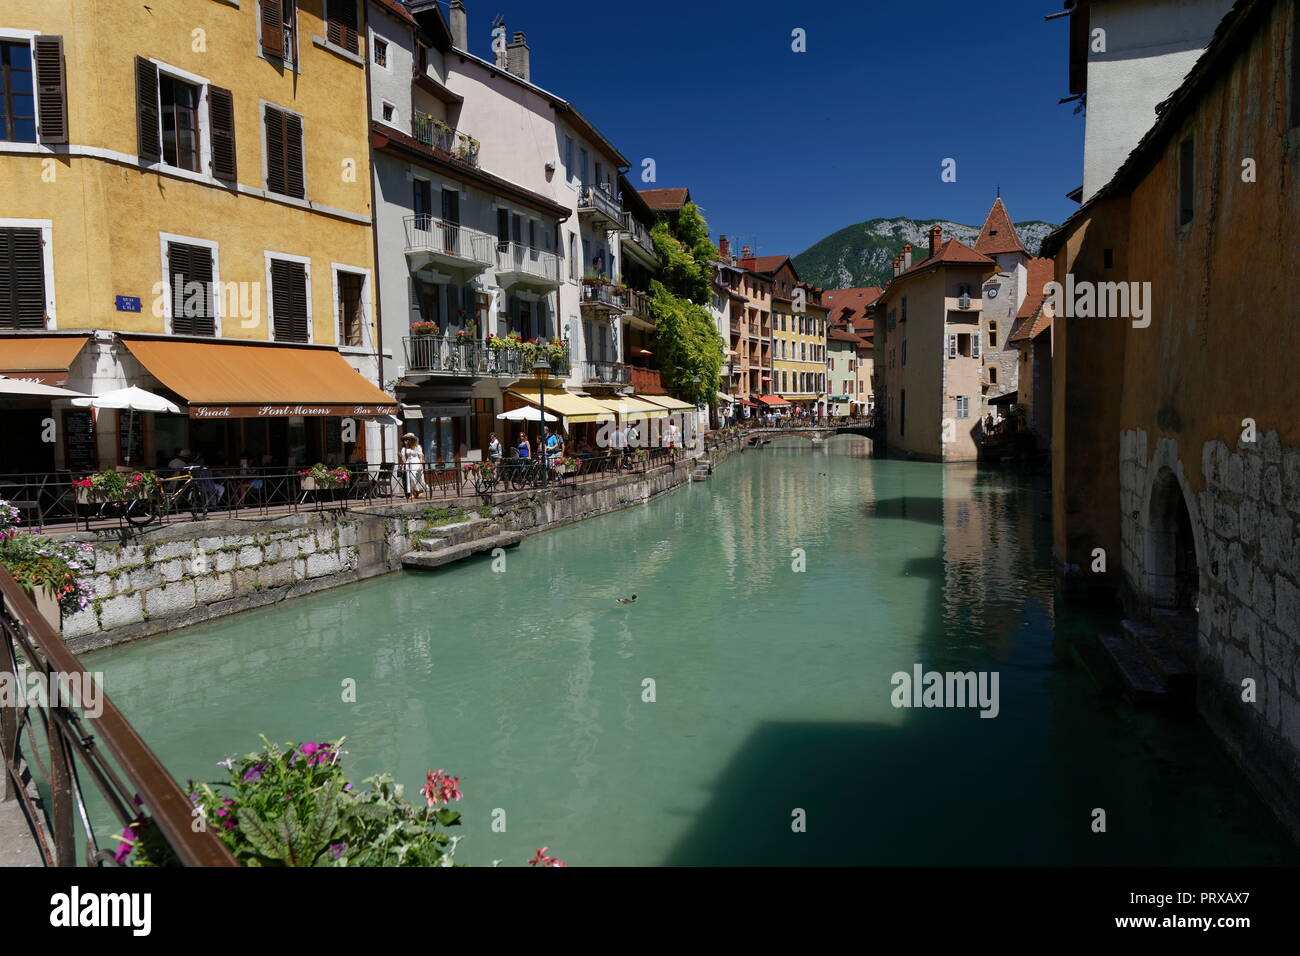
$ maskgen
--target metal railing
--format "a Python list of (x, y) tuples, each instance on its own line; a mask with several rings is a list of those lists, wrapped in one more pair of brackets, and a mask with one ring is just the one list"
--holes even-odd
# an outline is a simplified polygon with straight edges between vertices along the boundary
[(582, 185), (579, 196), (578, 207), (579, 214), (595, 212), (621, 226), (623, 220), (621, 203), (619, 199), (610, 193), (604, 186), (595, 184)]
[(613, 284), (600, 282), (584, 282), (581, 286), (582, 292), (580, 306), (606, 311), (621, 312), (625, 309), (624, 297)]
[(458, 160), (474, 167), (478, 166), (479, 145), (471, 136), (445, 124), (429, 114), (417, 112), (412, 116), (412, 134), (417, 140)]
[(406, 234), (406, 252), (428, 252), (489, 266), (494, 262), (492, 245), (496, 240), (488, 234), (460, 224), (440, 219), (425, 214), (405, 217), (403, 221)]
[(581, 380), (586, 384), (628, 385), (630, 378), (628, 366), (622, 363), (606, 361), (584, 361), (581, 368)]
[(639, 220), (634, 217), (630, 211), (624, 211), (622, 215), (623, 223), (623, 232), (650, 257), (657, 259), (657, 254), (650, 235), (650, 230)]
[[(395, 476), (395, 494), (426, 500), (478, 499), (491, 501), (497, 496), (541, 487), (541, 464), (538, 456), (525, 459), (510, 457), (489, 465), (486, 473), (482, 461), (471, 462), (458, 459), (431, 463), (421, 472), (406, 470)], [(673, 462), (682, 456), (682, 449), (658, 448), (628, 449), (621, 453), (610, 450), (587, 454), (571, 452), (554, 459), (547, 484), (557, 487), (602, 479), (643, 475), (650, 469)]]
[(496, 272), (511, 274), (543, 280), (549, 284), (558, 284), (560, 274), (559, 259), (555, 254), (534, 248), (515, 241), (503, 242), (498, 240), (496, 244), (495, 265)]
[(154, 826), (184, 866), (237, 866), (221, 839), (208, 830), (193, 831), (194, 805), (100, 687), (91, 687), (94, 680), (6, 569), (0, 565), (0, 673), (12, 687), (33, 685), (36, 676), (51, 690), (19, 705), (0, 708), (0, 743), (5, 769), (2, 800), (18, 800), (46, 866), (76, 866), (79, 830), (84, 842), (86, 866), (122, 865), (127, 858), (115, 842), (101, 846), (86, 803), (85, 781), (92, 782), (124, 830), (140, 834)]
[(652, 297), (645, 293), (635, 290), (628, 290), (625, 294), (625, 309), (634, 316), (650, 324), (655, 324), (655, 319), (651, 306)]

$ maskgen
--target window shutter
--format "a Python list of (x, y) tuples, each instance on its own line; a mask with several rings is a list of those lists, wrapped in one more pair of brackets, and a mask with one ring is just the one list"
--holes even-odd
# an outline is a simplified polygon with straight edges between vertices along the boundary
[(957, 350), (957, 337), (954, 333), (947, 336), (947, 354), (950, 359), (956, 358)]
[(213, 86), (209, 90), (209, 115), (211, 130), (212, 172), (215, 178), (234, 183), (237, 178), (237, 169), (233, 96), (229, 90)]
[(37, 99), (39, 115), (39, 138), (42, 143), (68, 143), (65, 72), (62, 36), (41, 35), (34, 38), (35, 53), (34, 70), (37, 89)]
[(277, 341), (308, 342), (308, 322), (306, 272), (303, 264), (284, 260), (272, 260), (272, 298), (274, 337)]
[(140, 160), (146, 162), (157, 162), (161, 160), (161, 138), (158, 99), (158, 73), (156, 65), (137, 55), (136, 61), (137, 110), (138, 126), (138, 151)]
[(357, 26), (357, 13), (355, 0), (327, 0), (327, 40), (353, 53), (357, 53), (359, 48)]
[(284, 113), (268, 105), (264, 111), (266, 163), (267, 162), (266, 187), (270, 192), (282, 193), (286, 192)]
[(192, 270), (190, 256), (191, 246), (169, 242), (167, 256), (168, 274), (166, 278), (170, 288), (172, 327), (173, 334), (191, 334), (193, 319), (185, 309), (185, 286), (190, 280)]
[(302, 119), (295, 114), (287, 113), (283, 116), (284, 128), (286, 175), (286, 194), (298, 198), (305, 198), (305, 181), (304, 158), (302, 135)]
[(282, 0), (261, 0), (261, 43), (263, 53), (269, 56), (284, 58), (286, 51), (284, 13)]
[(46, 325), (43, 246), (40, 229), (0, 229), (0, 329), (44, 329)]
[(499, 243), (503, 245), (509, 242), (510, 237), (509, 230), (509, 210), (500, 207), (497, 211), (497, 231)]
[(980, 358), (980, 333), (976, 332), (972, 334), (971, 345), (971, 354), (973, 358)]

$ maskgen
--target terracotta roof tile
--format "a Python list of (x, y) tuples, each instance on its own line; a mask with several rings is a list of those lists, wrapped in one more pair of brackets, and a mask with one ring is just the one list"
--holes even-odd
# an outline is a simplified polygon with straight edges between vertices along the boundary
[(995, 265), (994, 260), (970, 247), (955, 238), (950, 238), (943, 243), (936, 254), (920, 261), (894, 278), (895, 282), (905, 276), (909, 276), (934, 266), (944, 264), (958, 265), (965, 264)]
[(400, 0), (376, 0), (377, 4), (384, 9), (394, 17), (414, 26), (416, 20)]
[(1054, 265), (1052, 259), (1044, 258), (1035, 258), (1028, 261), (1026, 265), (1028, 274), (1026, 288), (1026, 295), (1016, 317), (1029, 317), (1035, 314), (1044, 297), (1044, 286), (1054, 279)]
[(859, 333), (873, 329), (873, 321), (866, 313), (867, 308), (879, 298), (883, 291), (880, 287), (873, 286), (828, 290), (823, 294), (823, 302), (828, 305), (837, 322), (851, 327)]
[(679, 211), (690, 199), (689, 189), (684, 187), (638, 190), (639, 195), (653, 211)]
[(974, 248), (979, 253), (990, 256), (1003, 253), (1026, 252), (1020, 241), (1016, 230), (999, 196), (989, 211)]
[(856, 334), (836, 328), (827, 331), (827, 335), (828, 339), (833, 339), (837, 341), (843, 341), (858, 344), (863, 344), (863, 339)]

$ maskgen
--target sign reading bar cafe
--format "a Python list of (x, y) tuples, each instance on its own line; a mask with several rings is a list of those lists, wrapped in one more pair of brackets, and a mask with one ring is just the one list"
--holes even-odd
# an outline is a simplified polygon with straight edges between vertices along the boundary
[(236, 405), (218, 406), (198, 406), (190, 405), (189, 416), (193, 419), (219, 419), (306, 416), (373, 417), (398, 414), (398, 405), (271, 405), (249, 406)]

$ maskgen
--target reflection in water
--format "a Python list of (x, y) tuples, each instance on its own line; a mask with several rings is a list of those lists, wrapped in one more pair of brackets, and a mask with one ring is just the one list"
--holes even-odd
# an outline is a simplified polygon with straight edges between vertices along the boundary
[[(837, 438), (820, 447), (792, 438), (744, 454), (701, 481), (641, 507), (527, 539), (497, 574), (485, 558), (430, 573), (396, 574), (87, 657), (89, 666), (106, 672), (107, 689), (178, 778), (212, 779), (219, 758), (255, 746), (258, 732), (282, 741), (346, 735), (353, 778), (391, 769), (414, 792), (427, 769), (444, 768), (462, 777), (465, 862), (520, 864), (543, 844), (571, 864), (890, 863), (1246, 863), (1296, 860), (1285, 839), (1197, 721), (1131, 712), (1099, 692), (1069, 656), (1069, 635), (1087, 633), (1089, 622), (1054, 608), (1045, 482), (989, 468), (870, 459), (864, 440)], [(999, 671), (1002, 713), (989, 721), (970, 710), (894, 709), (889, 677), (918, 663), (931, 670)], [(1088, 828), (1091, 807), (1107, 807), (1112, 831), (1101, 841)], [(807, 810), (808, 832), (791, 833), (792, 809)], [(489, 829), (496, 807), (508, 813), (505, 834)], [(357, 680), (357, 703), (341, 701), (345, 678)], [(807, 571), (792, 571), (794, 549), (802, 549)], [(641, 700), (644, 680), (654, 680), (655, 702)], [(614, 598), (636, 592), (636, 605), (618, 605)]]

